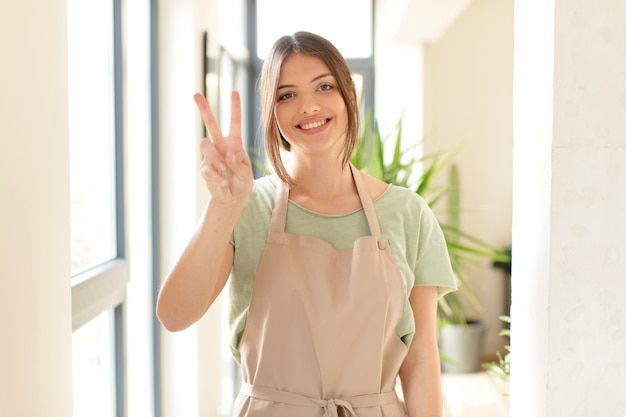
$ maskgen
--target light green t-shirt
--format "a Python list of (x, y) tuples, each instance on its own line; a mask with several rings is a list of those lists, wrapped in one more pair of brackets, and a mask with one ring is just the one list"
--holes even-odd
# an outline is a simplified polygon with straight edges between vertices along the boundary
[[(398, 335), (408, 347), (412, 339), (415, 329), (412, 311), (408, 299), (412, 286), (438, 286), (440, 296), (457, 289), (442, 231), (433, 213), (425, 201), (413, 191), (393, 185), (374, 201), (375, 208), (383, 236), (390, 242), (391, 249), (405, 281), (406, 291), (404, 310), (401, 319), (396, 328)], [(239, 345), (244, 330), (256, 272), (265, 247), (276, 191), (268, 176), (256, 180), (248, 202), (240, 216), (231, 237), (231, 242), (235, 248), (234, 264), (230, 280), (230, 302), (231, 351), (236, 360), (240, 362)], [(286, 232), (294, 234), (306, 235), (323, 239), (339, 249), (351, 248), (357, 237), (371, 235), (363, 209), (342, 215), (322, 215), (306, 209), (289, 200), (287, 212)]]

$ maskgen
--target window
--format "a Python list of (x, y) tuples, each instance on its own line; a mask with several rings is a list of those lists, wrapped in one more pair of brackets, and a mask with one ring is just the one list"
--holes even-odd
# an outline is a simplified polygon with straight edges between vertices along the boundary
[(105, 311), (78, 329), (73, 334), (73, 358), (74, 416), (109, 417), (115, 416), (115, 365), (114, 360), (115, 356), (114, 337), (114, 319), (112, 311)]
[(115, 229), (116, 220), (115, 205), (115, 151), (113, 25), (112, 4), (110, 0), (101, 0), (94, 2), (83, 2), (75, 0), (68, 0), (68, 69), (70, 136), (71, 245), (71, 255), (72, 275), (76, 275), (89, 268), (115, 258), (117, 251)]
[[(278, 38), (284, 35), (289, 35), (297, 31), (309, 31), (320, 35), (331, 41), (345, 57), (351, 59), (368, 58), (372, 56), (373, 27), (372, 23), (373, 5), (371, 0), (350, 0), (346, 1), (326, 0), (319, 0), (315, 2), (314, 10), (303, 10), (301, 6), (290, 0), (257, 0), (257, 41), (256, 45), (258, 58), (264, 59), (272, 45)], [(320, 14), (317, 18), (311, 18), (314, 13)]]
[(95, 0), (88, 2), (68, 0), (68, 87), (70, 142), (70, 191), (72, 288), (74, 401), (75, 417), (90, 416), (107, 417), (122, 416), (124, 412), (124, 380), (122, 326), (124, 321), (122, 315), (128, 271), (125, 259), (124, 206), (122, 142), (121, 45), (121, 0)]

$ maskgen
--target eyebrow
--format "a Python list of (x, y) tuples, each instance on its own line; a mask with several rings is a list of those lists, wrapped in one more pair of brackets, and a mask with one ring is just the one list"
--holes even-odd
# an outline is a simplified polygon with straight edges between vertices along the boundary
[[(323, 73), (325, 74), (321, 74), (313, 78), (309, 83), (313, 83), (318, 80), (328, 76), (332, 76), (332, 74), (330, 73)], [(289, 84), (285, 84), (283, 85), (279, 85), (277, 89), (278, 90), (285, 88), (292, 88), (296, 86), (294, 85)]]

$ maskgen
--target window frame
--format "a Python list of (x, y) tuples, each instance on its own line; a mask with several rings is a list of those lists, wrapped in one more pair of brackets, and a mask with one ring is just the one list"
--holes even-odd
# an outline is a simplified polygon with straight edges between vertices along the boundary
[(114, 258), (71, 276), (72, 310), (72, 328), (73, 332), (106, 311), (112, 310), (114, 347), (113, 352), (115, 392), (115, 403), (116, 417), (124, 417), (126, 407), (125, 359), (125, 310), (126, 288), (129, 278), (129, 271), (126, 253), (124, 150), (124, 86), (122, 28), (122, 0), (112, 0), (113, 29), (114, 133), (114, 140), (115, 232), (116, 254)]

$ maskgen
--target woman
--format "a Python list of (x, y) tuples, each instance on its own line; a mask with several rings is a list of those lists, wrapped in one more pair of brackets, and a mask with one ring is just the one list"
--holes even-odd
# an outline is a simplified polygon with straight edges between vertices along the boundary
[[(199, 144), (204, 157), (200, 170), (212, 195), (191, 240), (162, 287), (156, 312), (166, 328), (174, 332), (188, 327), (205, 313), (231, 276), (231, 350), (242, 366), (244, 384), (235, 404), (235, 416), (336, 416), (441, 417), (440, 365), (436, 337), (437, 297), (456, 289), (442, 233), (426, 203), (412, 191), (384, 183), (355, 169), (349, 162), (358, 137), (359, 115), (354, 84), (345, 60), (330, 42), (312, 33), (300, 32), (277, 40), (264, 64), (259, 84), (266, 149), (276, 174), (253, 180), (250, 160), (242, 145), (240, 97), (233, 92), (230, 134), (224, 137), (203, 96), (194, 96), (210, 137)], [(399, 401), (394, 388), (399, 374), (405, 402)]]

